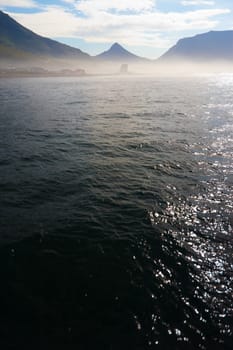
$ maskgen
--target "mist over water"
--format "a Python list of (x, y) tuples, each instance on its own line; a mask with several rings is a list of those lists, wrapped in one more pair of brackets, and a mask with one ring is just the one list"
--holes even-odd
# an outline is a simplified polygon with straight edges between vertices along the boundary
[(172, 59), (166, 59), (162, 57), (154, 59), (130, 60), (124, 57), (113, 60), (109, 60), (99, 59), (95, 57), (90, 57), (90, 59), (86, 60), (68, 58), (64, 59), (54, 58), (54, 59), (43, 57), (29, 58), (26, 60), (1, 59), (0, 64), (0, 77), (52, 77), (53, 74), (62, 77), (74, 77), (80, 69), (85, 75), (98, 76), (122, 75), (121, 69), (122, 65), (127, 65), (127, 73), (124, 75), (135, 76), (140, 75), (148, 79), (153, 78), (164, 77), (168, 78), (175, 77), (182, 78), (200, 75), (213, 74), (233, 74), (233, 65), (231, 60), (210, 59), (206, 60), (200, 59), (185, 59), (185, 57), (175, 57)]
[(232, 183), (233, 179), (232, 151), (233, 131), (233, 76), (221, 74), (188, 78), (111, 77), (0, 79), (0, 86), (0, 262), (1, 289), (0, 340), (2, 348), (65, 349), (202, 349), (231, 349), (233, 338), (233, 309), (232, 305), (233, 281)]

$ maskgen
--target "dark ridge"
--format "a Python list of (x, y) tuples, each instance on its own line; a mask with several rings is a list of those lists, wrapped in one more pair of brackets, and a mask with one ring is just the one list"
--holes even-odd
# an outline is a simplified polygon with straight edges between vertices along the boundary
[(121, 60), (128, 61), (149, 61), (149, 60), (138, 56), (130, 52), (120, 45), (119, 43), (115, 42), (110, 48), (110, 49), (96, 56), (96, 57), (100, 59), (112, 61), (116, 60), (117, 61)]
[[(0, 45), (10, 48), (13, 53), (14, 50), (18, 51), (42, 56), (49, 56), (57, 58), (68, 58), (87, 59), (91, 57), (79, 49), (75, 48), (69, 46), (47, 38), (38, 35), (24, 27), (17, 22), (8, 15), (0, 11)], [(1, 56), (1, 50), (0, 52), (0, 58)]]
[(228, 61), (233, 59), (233, 30), (227, 31), (211, 31), (206, 33), (195, 35), (197, 36), (182, 39), (178, 41), (176, 45), (169, 49), (165, 54), (161, 56), (159, 60), (174, 60), (181, 59), (197, 61), (205, 61), (224, 60)]

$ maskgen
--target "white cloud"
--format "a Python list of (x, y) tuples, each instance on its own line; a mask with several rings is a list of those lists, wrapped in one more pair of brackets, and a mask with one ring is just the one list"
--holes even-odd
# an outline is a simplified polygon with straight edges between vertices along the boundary
[(209, 6), (213, 6), (215, 5), (215, 1), (203, 0), (185, 0), (180, 3), (184, 6), (198, 6), (202, 5)]
[(13, 7), (28, 8), (37, 7), (37, 4), (32, 0), (0, 0), (0, 6), (7, 7)]
[(73, 0), (64, 0), (73, 3), (80, 12), (59, 6), (49, 6), (40, 12), (31, 14), (25, 13), (11, 13), (12, 16), (23, 25), (44, 36), (51, 37), (70, 37), (83, 39), (88, 42), (101, 43), (111, 43), (117, 41), (126, 45), (144, 46), (156, 48), (166, 48), (174, 43), (174, 36), (179, 37), (179, 32), (192, 31), (198, 31), (198, 32), (215, 28), (218, 23), (216, 16), (229, 13), (229, 9), (208, 9), (180, 12), (160, 12), (154, 6), (155, 1), (147, 0), (82, 0), (78, 2)]
[(60, 0), (63, 2), (73, 4), (75, 3), (75, 0)]
[(102, 11), (106, 12), (107, 11), (114, 10), (117, 12), (129, 11), (138, 12), (144, 12), (150, 10), (152, 10), (155, 4), (155, 0), (99, 0), (81, 0), (79, 1), (73, 1), (73, 2), (76, 6), (77, 9), (82, 12), (88, 14), (92, 14), (97, 12), (98, 11)]
[(48, 6), (44, 11), (33, 13), (11, 13), (9, 14), (21, 24), (39, 34), (43, 36), (52, 37), (73, 37), (78, 36), (78, 30), (79, 18), (72, 13), (63, 9), (62, 7), (54, 6)]

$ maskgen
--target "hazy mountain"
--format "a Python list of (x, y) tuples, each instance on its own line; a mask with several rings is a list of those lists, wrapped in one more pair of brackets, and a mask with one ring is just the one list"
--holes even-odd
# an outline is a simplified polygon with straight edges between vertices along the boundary
[(8, 15), (0, 11), (0, 57), (6, 58), (7, 54), (10, 58), (21, 59), (19, 58), (31, 57), (31, 55), (35, 55), (46, 56), (57, 58), (67, 58), (88, 59), (90, 56), (80, 50), (47, 38), (38, 35), (24, 27), (17, 22)]
[(148, 60), (146, 59), (133, 54), (124, 48), (119, 44), (118, 43), (114, 43), (110, 48), (110, 49), (96, 56), (99, 60), (100, 59), (108, 61), (113, 61), (130, 62), (135, 61), (133, 62), (146, 61)]
[[(110, 49), (98, 55), (94, 58), (78, 49), (38, 35), (24, 27), (18, 23), (8, 15), (0, 11), (0, 58), (2, 62), (11, 59), (18, 61), (32, 60), (36, 59), (52, 58), (52, 62), (56, 59), (72, 59), (81, 61), (94, 62), (102, 64), (102, 62), (135, 63), (150, 63), (151, 60), (140, 57), (130, 52), (116, 42), (110, 48)], [(169, 62), (181, 59), (188, 61), (204, 61), (208, 62), (213, 61), (233, 61), (233, 31), (212, 31), (192, 37), (179, 40), (176, 45), (171, 48), (156, 61), (158, 62)]]
[(176, 45), (169, 49), (159, 60), (173, 60), (182, 59), (196, 61), (207, 61), (228, 60), (228, 61), (233, 59), (233, 31), (210, 31), (210, 32), (179, 40)]
[[(0, 63), (3, 61), (6, 61), (10, 59), (22, 61), (35, 59), (35, 55), (32, 54), (18, 49), (12, 46), (4, 45), (0, 44), (0, 58), (1, 62)], [(1, 63), (0, 65), (1, 67)]]

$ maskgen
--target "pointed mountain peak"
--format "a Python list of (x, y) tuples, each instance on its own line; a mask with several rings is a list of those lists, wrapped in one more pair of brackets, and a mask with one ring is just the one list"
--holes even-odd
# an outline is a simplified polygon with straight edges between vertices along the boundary
[(122, 48), (122, 46), (117, 42), (116, 42), (111, 46), (111, 50), (113, 48)]
[(143, 60), (142, 58), (137, 56), (130, 52), (122, 46), (117, 42), (115, 42), (108, 50), (97, 56), (98, 58), (106, 60), (120, 61), (124, 60), (125, 62), (130, 61), (138, 61)]
[(126, 52), (124, 53), (128, 52), (127, 53), (130, 51), (127, 51), (124, 47), (119, 44), (120, 43), (115, 42), (110, 48), (108, 51), (108, 52), (121, 53)]

